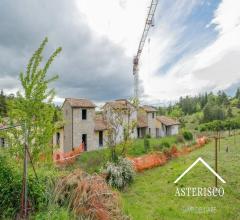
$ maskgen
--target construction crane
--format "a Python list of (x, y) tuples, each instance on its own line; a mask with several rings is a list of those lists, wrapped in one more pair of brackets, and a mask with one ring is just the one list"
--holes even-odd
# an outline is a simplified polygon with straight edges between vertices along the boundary
[(133, 61), (133, 66), (134, 84), (134, 98), (138, 100), (139, 100), (139, 60), (145, 43), (150, 27), (154, 26), (153, 25), (153, 21), (154, 15), (158, 2), (158, 0), (152, 0), (149, 9), (143, 32), (141, 38), (138, 48), (136, 57), (135, 55)]

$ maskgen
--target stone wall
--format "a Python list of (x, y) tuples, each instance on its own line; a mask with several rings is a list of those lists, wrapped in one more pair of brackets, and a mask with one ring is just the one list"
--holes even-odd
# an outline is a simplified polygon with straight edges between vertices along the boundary
[[(94, 131), (95, 123), (94, 118), (95, 120), (95, 109), (93, 108), (73, 108), (73, 145), (74, 147), (78, 147), (81, 143), (82, 145), (82, 135), (85, 134), (87, 135), (87, 150), (92, 150), (96, 149), (96, 143)], [(85, 109), (87, 110), (87, 118), (86, 120), (82, 120), (82, 110)]]
[[(147, 130), (148, 134), (152, 137), (156, 137), (156, 112), (151, 112), (147, 113), (148, 126)], [(150, 134), (149, 131), (149, 127), (150, 129)], [(153, 119), (153, 115), (154, 113), (154, 117)]]
[(63, 140), (64, 138), (63, 151), (66, 152), (71, 151), (73, 146), (72, 139), (72, 109), (69, 103), (68, 102), (64, 102), (62, 109), (64, 121), (65, 122), (64, 127), (64, 135)]

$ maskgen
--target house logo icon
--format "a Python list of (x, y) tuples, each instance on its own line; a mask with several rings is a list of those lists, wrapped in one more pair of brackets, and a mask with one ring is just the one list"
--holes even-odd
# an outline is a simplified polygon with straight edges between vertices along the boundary
[(209, 170), (214, 174), (212, 175), (215, 175), (222, 183), (226, 183), (226, 181), (217, 173), (208, 165), (210, 164), (208, 164), (200, 157), (186, 169), (174, 182), (175, 183), (176, 183), (190, 171), (196, 164), (200, 162)]

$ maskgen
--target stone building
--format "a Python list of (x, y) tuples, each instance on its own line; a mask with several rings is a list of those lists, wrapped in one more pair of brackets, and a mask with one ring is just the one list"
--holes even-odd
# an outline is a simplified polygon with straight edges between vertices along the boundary
[(174, 135), (178, 134), (179, 130), (179, 125), (180, 125), (179, 121), (173, 119), (169, 117), (163, 116), (157, 116), (157, 120), (160, 121), (161, 125), (160, 134), (160, 136), (165, 136)]
[(143, 106), (141, 106), (138, 111), (138, 137), (143, 137), (147, 134), (151, 136), (152, 137), (157, 137), (158, 135), (157, 136), (156, 118), (156, 114), (157, 110), (154, 107), (145, 105)]
[(138, 116), (137, 125), (138, 125), (137, 130), (137, 136), (138, 138), (142, 138), (146, 135), (148, 135), (155, 138), (178, 134), (179, 127), (180, 123), (176, 120), (166, 116), (157, 116), (157, 109), (151, 106), (144, 105), (139, 108), (138, 112)]
[(152, 137), (162, 137), (168, 135), (173, 135), (178, 133), (179, 122), (166, 116), (157, 116), (157, 111), (154, 107), (145, 105), (138, 108), (138, 112), (136, 109), (127, 99), (119, 99), (114, 101), (106, 102), (101, 112), (96, 113), (95, 109), (96, 105), (89, 100), (85, 99), (66, 98), (62, 106), (62, 110), (64, 119), (64, 125), (54, 134), (53, 141), (53, 145), (58, 147), (63, 152), (68, 152), (82, 145), (85, 151), (89, 151), (99, 149), (106, 146), (107, 134), (107, 127), (113, 126), (112, 121), (115, 121), (116, 129), (117, 133), (116, 138), (116, 143), (120, 142), (124, 139), (124, 135), (126, 126), (135, 123), (136, 127), (131, 130), (130, 135), (131, 138), (142, 138), (146, 135), (150, 135)]
[(104, 146), (104, 132), (107, 128), (106, 123), (101, 115), (96, 115), (95, 110), (95, 105), (91, 101), (86, 99), (82, 99), (66, 98), (63, 104), (62, 109), (64, 120), (64, 126), (54, 135), (53, 140), (53, 145), (58, 145), (63, 152), (67, 152), (72, 150), (78, 147), (83, 144), (84, 151), (93, 150)]
[[(124, 131), (125, 127), (129, 125), (130, 127), (134, 122), (136, 125), (137, 121), (137, 113), (136, 109), (128, 100), (124, 99), (119, 99), (114, 101), (108, 102), (103, 106), (103, 115), (106, 122), (111, 126), (111, 121), (113, 120), (115, 124), (119, 123), (116, 127), (117, 133), (116, 138), (116, 142), (118, 143), (122, 140), (124, 139)], [(135, 128), (131, 130), (129, 134), (131, 138), (137, 138), (137, 129), (135, 126)]]

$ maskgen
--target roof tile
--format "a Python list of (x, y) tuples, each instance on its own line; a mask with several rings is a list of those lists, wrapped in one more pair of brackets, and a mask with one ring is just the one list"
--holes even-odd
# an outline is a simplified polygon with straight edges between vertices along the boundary
[(87, 99), (82, 99), (70, 98), (66, 98), (65, 101), (69, 102), (72, 107), (76, 107), (91, 108), (95, 108), (96, 106), (93, 102)]

